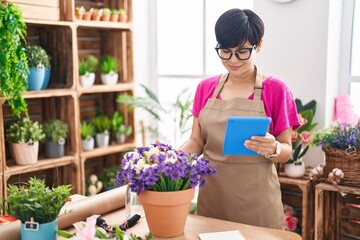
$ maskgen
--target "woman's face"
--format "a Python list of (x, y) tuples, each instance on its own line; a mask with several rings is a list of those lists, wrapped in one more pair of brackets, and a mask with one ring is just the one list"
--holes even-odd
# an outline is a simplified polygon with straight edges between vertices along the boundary
[[(249, 71), (252, 70), (254, 65), (257, 53), (260, 49), (260, 45), (256, 46), (257, 45), (252, 45), (247, 41), (242, 47), (238, 47), (226, 49), (221, 50), (223, 55), (228, 55), (232, 53), (231, 59), (225, 60), (222, 59), (222, 63), (231, 75), (236, 76), (240, 76)], [(236, 56), (237, 54), (240, 58), (240, 59)], [(242, 60), (242, 59), (246, 59), (247, 60)]]

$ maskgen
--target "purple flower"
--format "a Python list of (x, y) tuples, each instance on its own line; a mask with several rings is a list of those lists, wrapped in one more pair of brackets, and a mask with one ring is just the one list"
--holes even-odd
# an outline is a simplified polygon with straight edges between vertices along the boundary
[(153, 144), (149, 147), (138, 147), (135, 152), (127, 152), (122, 159), (121, 168), (114, 179), (119, 185), (128, 184), (132, 191), (138, 194), (145, 190), (162, 191), (175, 191), (193, 188), (197, 186), (203, 187), (206, 182), (205, 177), (210, 176), (216, 172), (216, 170), (210, 166), (208, 161), (194, 154), (187, 154), (180, 150), (176, 150), (170, 145), (162, 143), (160, 144)]

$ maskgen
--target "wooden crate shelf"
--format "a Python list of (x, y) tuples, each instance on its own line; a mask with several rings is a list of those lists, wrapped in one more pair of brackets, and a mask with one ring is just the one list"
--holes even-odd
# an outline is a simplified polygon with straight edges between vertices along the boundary
[[(26, 40), (28, 44), (39, 45), (46, 50), (51, 57), (51, 76), (48, 89), (36, 91), (28, 91), (24, 96), (28, 105), (30, 119), (41, 123), (53, 119), (59, 119), (69, 124), (69, 134), (66, 140), (64, 157), (51, 159), (45, 158), (42, 144), (40, 144), (39, 155), (39, 161), (33, 166), (17, 166), (11, 156), (9, 146), (5, 138), (5, 127), (18, 119), (11, 116), (11, 111), (6, 101), (0, 100), (0, 196), (5, 196), (8, 184), (25, 181), (34, 176), (45, 178), (48, 185), (59, 184), (73, 184), (74, 188), (73, 193), (85, 193), (85, 178), (92, 170), (92, 166), (97, 166), (99, 172), (101, 167), (107, 167), (111, 165), (119, 164), (123, 153), (135, 147), (135, 125), (134, 112), (116, 103), (116, 97), (120, 94), (133, 94), (134, 88), (133, 44), (132, 33), (132, 0), (117, 0), (113, 1), (103, 0), (94, 1), (90, 0), (79, 1), (73, 0), (12, 0), (16, 4), (25, 10), (24, 20), (27, 26), (27, 33)], [(80, 124), (82, 120), (89, 120), (100, 111), (111, 117), (115, 111), (119, 111), (124, 117), (124, 124), (133, 126), (134, 132), (127, 140), (125, 144), (112, 144), (107, 148), (97, 148), (88, 152), (82, 151), (81, 143)], [(99, 58), (104, 55), (114, 56), (119, 62), (119, 79), (116, 85), (102, 85), (99, 69), (96, 73), (96, 81), (94, 86), (86, 88), (82, 87), (79, 81), (78, 70), (79, 60), (87, 54), (92, 54)], [(125, 8), (128, 12), (129, 19), (127, 23), (117, 22), (76, 21), (74, 15), (75, 7), (81, 5), (96, 6), (100, 8)], [(50, 7), (55, 7), (57, 14), (50, 16), (48, 11), (44, 11)], [(39, 11), (46, 14), (39, 15)], [(24, 9), (24, 5), (30, 7)]]
[(296, 179), (298, 178), (290, 178), (285, 176), (281, 174), (279, 177), (279, 181), (281, 185), (283, 203), (294, 207), (298, 215), (299, 221), (301, 224), (302, 230), (301, 235), (304, 240), (309, 240), (313, 239), (313, 235), (314, 229), (313, 225), (314, 221), (313, 214), (314, 207), (313, 186), (312, 182), (307, 177)]
[(360, 188), (344, 186), (339, 186), (339, 190), (347, 194), (346, 198), (341, 196), (338, 189), (332, 185), (323, 183), (321, 183), (315, 186), (315, 240), (321, 240), (356, 239), (360, 239)]

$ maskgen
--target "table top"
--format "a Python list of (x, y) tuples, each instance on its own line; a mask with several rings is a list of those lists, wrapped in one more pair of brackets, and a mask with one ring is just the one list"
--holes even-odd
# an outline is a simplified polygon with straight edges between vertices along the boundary
[[(177, 237), (167, 238), (161, 238), (153, 237), (154, 240), (157, 239), (186, 240), (192, 240), (199, 239), (198, 236), (200, 233), (224, 231), (239, 230), (245, 236), (247, 240), (278, 240), (282, 239), (287, 240), (300, 240), (302, 239), (300, 235), (287, 231), (253, 226), (227, 221), (195, 215), (189, 214), (188, 216), (183, 234)], [(113, 225), (119, 225), (125, 217), (125, 211), (123, 208), (101, 216), (105, 219), (108, 224)], [(127, 230), (127, 233), (132, 233), (142, 237), (149, 233), (149, 229), (146, 222), (146, 218), (142, 217), (137, 224), (133, 227)]]

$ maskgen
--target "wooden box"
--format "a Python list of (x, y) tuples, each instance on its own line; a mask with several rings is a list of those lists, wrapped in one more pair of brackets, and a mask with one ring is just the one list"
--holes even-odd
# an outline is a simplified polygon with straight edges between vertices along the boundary
[(52, 21), (56, 21), (63, 20), (63, 18), (61, 18), (62, 13), (61, 12), (61, 8), (60, 4), (65, 0), (8, 0), (8, 2), (12, 2), (22, 10), (24, 20), (25, 19), (48, 20)]
[[(321, 183), (315, 186), (315, 239), (320, 240), (326, 239), (327, 240), (352, 239), (360, 239), (360, 188), (344, 186), (340, 186), (337, 188), (329, 184)], [(342, 197), (339, 191), (340, 190), (348, 195), (346, 197)]]
[(69, 88), (75, 89), (74, 81), (75, 69), (78, 67), (75, 67), (74, 54), (74, 50), (75, 34), (71, 26), (65, 24), (63, 25), (49, 23), (40, 25), (31, 21), (27, 21), (27, 35), (26, 40), (28, 45), (40, 45), (47, 53), (51, 58), (51, 74), (48, 89), (58, 89)]
[(306, 177), (298, 179), (294, 178), (290, 178), (280, 174), (279, 179), (280, 185), (281, 183), (282, 199), (283, 203), (292, 206), (296, 212), (302, 229), (301, 233), (303, 240), (312, 240), (313, 238), (314, 227), (313, 226), (314, 221), (313, 212), (314, 208), (313, 185), (311, 181)]

